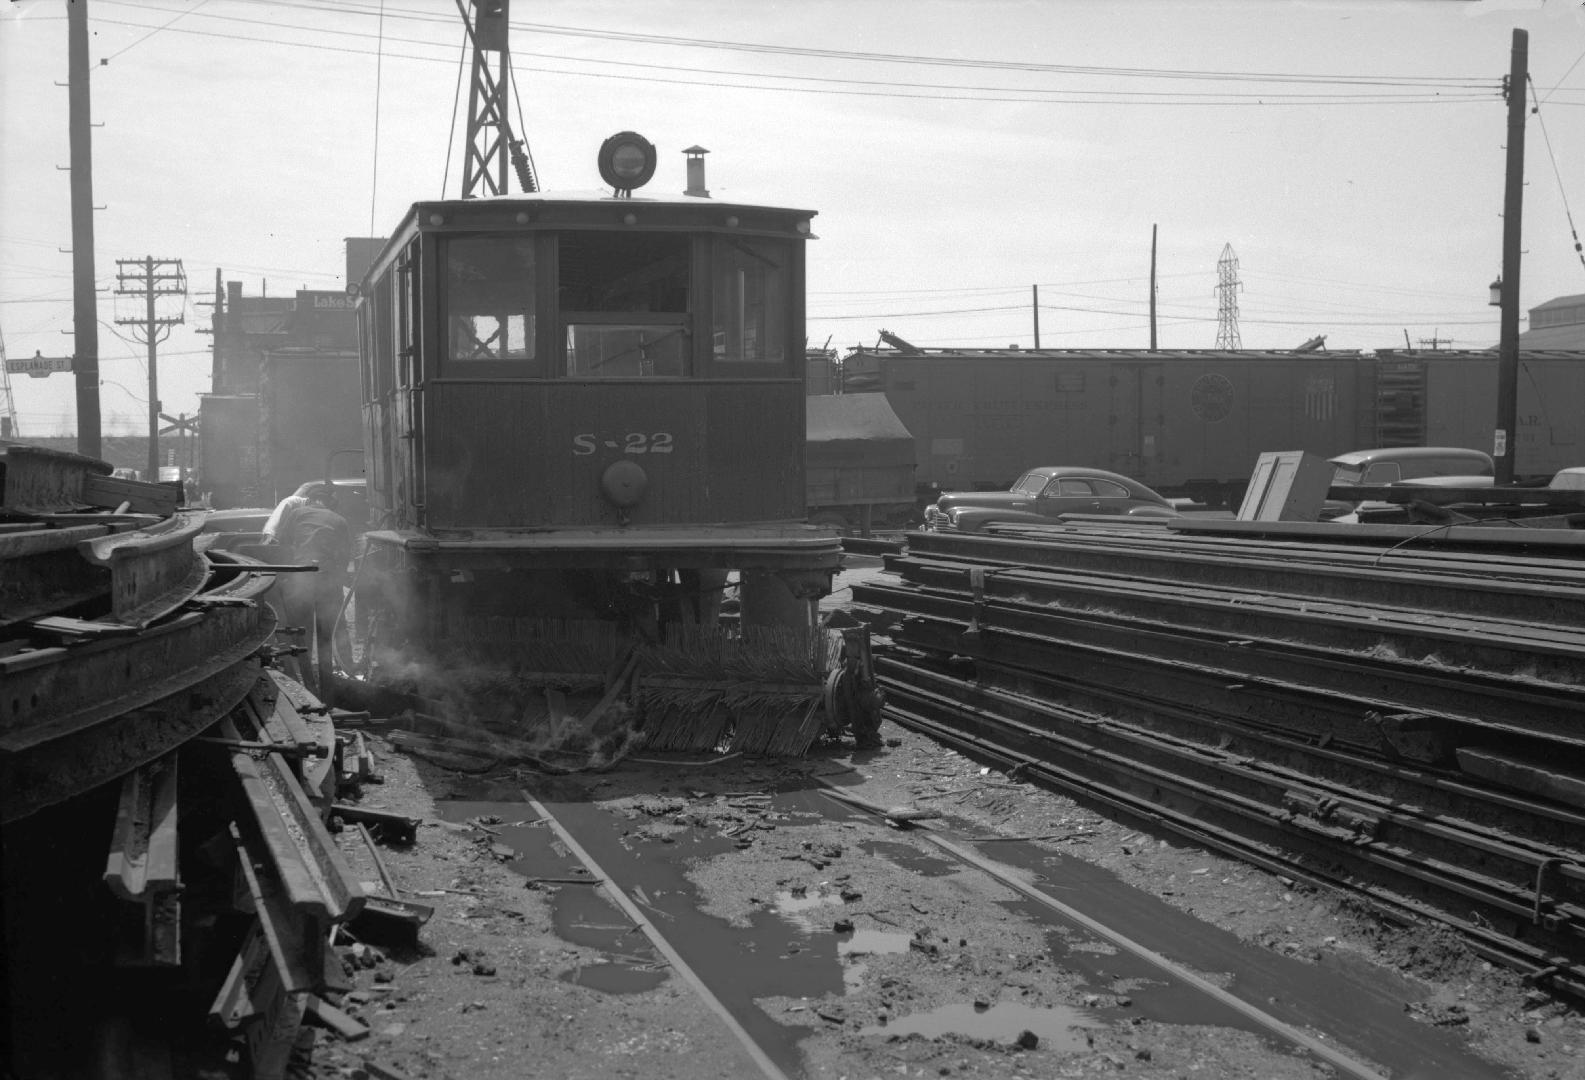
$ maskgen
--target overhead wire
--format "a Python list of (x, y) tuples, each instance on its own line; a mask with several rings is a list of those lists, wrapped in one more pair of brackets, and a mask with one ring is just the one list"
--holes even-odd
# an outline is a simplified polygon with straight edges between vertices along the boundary
[(383, 57), (384, 49), (384, 0), (381, 0), (381, 8), (379, 24), (379, 36), (376, 54), (375, 93), (373, 130), (373, 145), (371, 175), (371, 186), (369, 235), (374, 235), (379, 165), (380, 115), (382, 91)]
[(1547, 152), (1555, 177), (1573, 241), (1574, 250), (1583, 267), (1585, 267), (1585, 245), (1582, 245), (1568, 202), (1566, 190), (1548, 132), (1540, 108), (1540, 101), (1532, 80), (1526, 72), (1526, 80), (1529, 84), (1535, 103), (1533, 110), (1542, 133)]
[[(1409, 86), (1423, 85), (1490, 86), (1493, 80), (1482, 76), (1444, 76), (1305, 74), (1290, 72), (1236, 72), (1205, 70), (1074, 65), (830, 49), (688, 37), (528, 22), (513, 22), (514, 29), (550, 36), (582, 37), (597, 40), (851, 61), (867, 64), (884, 63), (1044, 73), (1183, 79), (1204, 79), (1345, 85)], [(250, 0), (276, 7), (295, 7), (308, 10), (358, 13), (360, 5), (367, 12), (368, 6), (338, 0), (333, 5), (300, 0)], [(413, 21), (441, 22), (438, 15), (416, 13), (401, 16)]]
[[(177, 14), (165, 24), (152, 29), (147, 33), (115, 52), (101, 59), (100, 66), (108, 65), (111, 61), (142, 44), (146, 41), (167, 28), (177, 21), (193, 13), (206, 4), (209, 0), (199, 0), (193, 7)], [(90, 75), (96, 69), (90, 68)]]
[[(529, 69), (543, 74), (757, 90), (913, 99), (1096, 104), (1199, 104), (1203, 105), (1350, 104), (1447, 104), (1484, 100), (1500, 92), (1500, 83), (1476, 77), (1297, 76), (1280, 74), (1038, 65), (998, 61), (959, 62), (951, 59), (804, 49), (795, 54), (846, 60), (854, 59), (1053, 74), (1251, 82), (1371, 88), (1372, 94), (1247, 93), (1174, 91), (1068, 90), (1048, 88), (978, 87), (755, 72), (712, 71), (598, 58), (573, 58), (518, 52), (564, 63), (608, 64), (710, 76), (674, 79), (534, 67)], [(176, 27), (172, 32), (267, 42), (278, 45), (366, 55), (368, 51), (313, 42), (285, 40)], [(649, 43), (778, 52), (782, 47), (641, 35), (632, 39)], [(366, 39), (374, 36), (362, 31), (316, 28), (207, 13), (202, 18)], [(560, 27), (547, 30), (539, 24), (519, 24), (531, 31), (609, 37), (609, 32)], [(720, 76), (828, 85), (822, 86), (786, 86), (720, 82)], [(895, 88), (890, 90), (831, 89), (828, 84)], [(426, 39), (390, 37), (405, 44), (434, 45)], [(395, 58), (435, 62), (438, 57), (391, 54)], [(113, 25), (144, 26), (110, 18), (98, 20)], [(1409, 89), (1409, 94), (1382, 94), (1381, 88)], [(347, 9), (281, 4), (320, 11)], [(942, 93), (905, 93), (901, 90), (946, 91)]]

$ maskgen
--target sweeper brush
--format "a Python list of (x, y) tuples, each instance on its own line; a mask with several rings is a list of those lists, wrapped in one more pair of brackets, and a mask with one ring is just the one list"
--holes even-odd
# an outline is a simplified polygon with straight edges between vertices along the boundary
[(860, 728), (852, 703), (870, 700), (850, 690), (874, 685), (866, 648), (859, 654), (850, 647), (854, 629), (732, 628), (683, 623), (669, 625), (659, 641), (640, 638), (610, 622), (492, 617), (457, 618), (448, 629), (448, 653), (427, 663), (411, 663), (401, 685), (416, 712), (449, 716), (479, 733), (524, 740), (548, 752), (567, 752), (586, 747), (641, 746), (653, 751), (793, 756), (804, 754), (821, 736)]
[(652, 750), (707, 752), (720, 751), (787, 756), (802, 755), (827, 728), (828, 718), (822, 705), (826, 678), (841, 652), (841, 637), (821, 630), (811, 633), (782, 628), (748, 630), (740, 636), (721, 628), (681, 625), (670, 628), (664, 641), (639, 647), (633, 699), (646, 746)]

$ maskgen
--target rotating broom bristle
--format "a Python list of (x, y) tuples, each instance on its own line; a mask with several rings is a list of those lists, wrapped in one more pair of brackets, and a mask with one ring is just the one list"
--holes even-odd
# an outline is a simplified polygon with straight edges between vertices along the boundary
[(742, 637), (715, 627), (680, 625), (669, 628), (665, 641), (640, 648), (640, 672), (635, 697), (643, 721), (647, 744), (651, 749), (708, 752), (722, 750), (752, 754), (794, 756), (806, 752), (826, 725), (821, 706), (824, 678), (833, 654), (828, 636), (781, 628), (750, 628)]

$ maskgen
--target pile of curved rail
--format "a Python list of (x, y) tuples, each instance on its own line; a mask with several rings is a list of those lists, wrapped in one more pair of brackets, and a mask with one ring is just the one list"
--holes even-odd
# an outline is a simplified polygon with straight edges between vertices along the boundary
[[(95, 892), (78, 871), (100, 860), (102, 884), (134, 917), (116, 920), (112, 956), (73, 958), (86, 967), (49, 985), (107, 981), (113, 968), (156, 972), (182, 966), (184, 951), (215, 945), (188, 939), (241, 910), (252, 922), (224, 981), (215, 987), (211, 1020), (244, 1036), (255, 1077), (282, 1076), (299, 1024), (327, 987), (330, 928), (359, 916), (367, 898), (325, 827), (340, 772), (332, 711), (272, 667), (277, 619), (265, 596), (281, 569), (214, 546), (215, 536), (203, 533), (206, 511), (175, 510), (176, 492), (161, 485), (112, 480), (104, 462), (27, 447), (8, 447), (0, 458), (0, 818), (8, 848), (50, 850), (54, 889), (5, 891), (6, 941), (48, 940), (67, 930), (46, 928), (75, 908), (48, 897), (83, 897)], [(79, 1007), (22, 985), (32, 961), (60, 965), (60, 957), (25, 955), (5, 974), (7, 999), (39, 1012)], [(82, 1044), (121, 1029), (115, 1018), (84, 1012)], [(196, 843), (230, 836), (230, 860), (214, 850), (196, 858)], [(161, 1067), (144, 1060), (126, 1074), (159, 1075)], [(237, 881), (244, 883), (248, 900), (233, 911)], [(137, 993), (109, 1006), (138, 1010)], [(54, 1052), (30, 1044), (11, 1048), (20, 1054)], [(117, 804), (113, 824), (101, 820), (104, 806)], [(188, 1034), (205, 1026), (202, 1012), (192, 1016)]]
[(240, 702), (262, 673), (260, 651), (276, 629), (273, 611), (262, 600), (274, 577), (230, 562), (213, 562), (196, 548), (204, 513), (179, 511), (167, 517), (115, 512), (32, 512), (9, 505), (0, 526), (0, 795), (0, 821), (14, 820), (102, 784), (165, 754), (219, 719)]
[(1320, 541), (1167, 529), (1072, 525), (980, 536), (911, 533), (906, 550), (886, 559), (897, 580), (854, 585), (854, 600), (895, 622), (894, 647), (878, 664), (892, 719), (1276, 871), (1355, 891), (1391, 913), (1440, 920), (1460, 930), (1482, 954), (1578, 993), (1585, 992), (1585, 689), (1585, 550), (1573, 534), (1524, 552), (1443, 546), (1434, 551), (1348, 542), (1337, 526)]

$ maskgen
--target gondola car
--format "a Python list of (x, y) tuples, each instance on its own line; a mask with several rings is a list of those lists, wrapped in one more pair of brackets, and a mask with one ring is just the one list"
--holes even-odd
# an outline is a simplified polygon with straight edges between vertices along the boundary
[(814, 211), (713, 201), (693, 176), (699, 155), (690, 159), (690, 194), (650, 198), (631, 194), (655, 171), (655, 150), (642, 136), (624, 132), (602, 146), (599, 167), (612, 192), (515, 194), (417, 203), (406, 213), (358, 288), (370, 525), (355, 587), (377, 659), (503, 656), (519, 671), (597, 667), (620, 652), (622, 640), (660, 642), (679, 627), (713, 627), (724, 590), (732, 590), (739, 638), (760, 630), (806, 634), (841, 556), (836, 532), (805, 524), (804, 261)]

